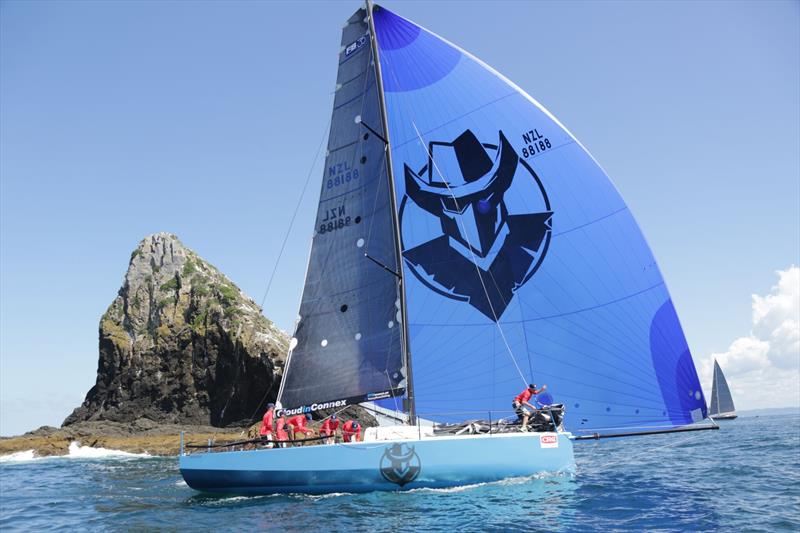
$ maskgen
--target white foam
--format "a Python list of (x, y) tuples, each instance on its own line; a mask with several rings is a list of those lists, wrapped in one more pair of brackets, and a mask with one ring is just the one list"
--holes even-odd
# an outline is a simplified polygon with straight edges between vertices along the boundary
[(35, 451), (33, 449), (29, 450), (16, 452), (9, 454), (0, 456), (0, 463), (13, 462), (24, 462), (33, 461), (42, 458), (36, 456)]
[(147, 453), (137, 454), (123, 451), (103, 448), (95, 448), (88, 446), (83, 446), (77, 441), (72, 441), (69, 446), (69, 452), (67, 457), (74, 458), (88, 458), (92, 459), (113, 458), (123, 458), (152, 457)]
[(177, 486), (182, 486), (180, 487), (187, 486), (188, 486), (186, 482), (183, 480), (179, 480), (174, 484)]
[(37, 455), (33, 449), (0, 456), (0, 463), (21, 462), (27, 462), (46, 459), (68, 459), (72, 458), (79, 459), (134, 458), (152, 457), (147, 453), (136, 454), (119, 450), (101, 448), (95, 448), (88, 446), (83, 446), (77, 441), (72, 441), (69, 446), (67, 455), (42, 457)]
[(483, 486), (487, 485), (489, 483), (476, 483), (444, 488), (428, 488), (426, 487), (411, 489), (407, 492), (423, 492), (446, 493), (456, 493), (474, 489)]
[(494, 485), (499, 486), (523, 484), (531, 481), (549, 478), (571, 476), (570, 472), (560, 472), (543, 472), (527, 476), (512, 477), (490, 482), (483, 482), (471, 484), (466, 484), (452, 487), (440, 488), (429, 488), (425, 487), (412, 489), (407, 492), (423, 492), (446, 493), (455, 493), (470, 490), (484, 486)]
[(310, 499), (314, 501), (326, 499), (331, 498), (335, 498), (343, 496), (349, 496), (353, 493), (341, 492), (333, 492), (335, 493), (330, 493), (318, 495), (299, 495)]

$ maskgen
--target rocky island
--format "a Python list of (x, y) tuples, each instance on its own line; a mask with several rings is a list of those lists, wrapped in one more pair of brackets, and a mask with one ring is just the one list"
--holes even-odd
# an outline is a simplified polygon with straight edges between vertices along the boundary
[[(18, 437), (0, 439), (0, 455), (32, 448), (38, 456), (66, 454), (71, 442), (141, 453), (176, 455), (178, 451), (180, 431), (186, 431), (188, 439), (203, 442), (210, 438), (221, 440), (245, 437), (248, 429), (259, 421), (267, 403), (276, 400), (290, 338), (263, 315), (258, 305), (215, 267), (188, 248), (172, 233), (158, 233), (144, 238), (131, 255), (122, 286), (99, 322), (99, 357), (96, 382), (86, 395), (84, 402), (67, 417), (61, 428), (43, 427)], [(374, 420), (359, 408), (351, 408), (353, 416), (367, 423)]]

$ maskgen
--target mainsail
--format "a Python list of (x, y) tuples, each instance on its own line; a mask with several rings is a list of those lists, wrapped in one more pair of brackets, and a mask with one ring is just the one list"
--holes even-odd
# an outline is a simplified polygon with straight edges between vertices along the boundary
[(366, 10), (362, 8), (350, 18), (343, 28), (335, 97), (319, 204), (303, 296), (285, 373), (278, 398), (285, 409), (310, 410), (403, 394), (406, 383), (399, 291), (399, 264), (384, 129)]
[(730, 390), (724, 375), (716, 359), (714, 362), (714, 371), (712, 387), (712, 392), (709, 404), (709, 416), (714, 417), (720, 415), (727, 415), (725, 416), (735, 415), (735, 409)]
[(567, 405), (566, 426), (574, 432), (611, 433), (619, 429), (673, 428), (706, 418), (706, 405), (688, 346), (667, 288), (654, 258), (626, 203), (591, 155), (547, 110), (513, 83), (465, 51), (389, 10), (374, 6), (373, 17), (382, 76), (400, 232), (410, 358), (413, 362), (416, 409), (420, 416), (436, 420), (483, 418), (509, 412), (512, 398), (529, 383), (546, 384), (556, 401)]

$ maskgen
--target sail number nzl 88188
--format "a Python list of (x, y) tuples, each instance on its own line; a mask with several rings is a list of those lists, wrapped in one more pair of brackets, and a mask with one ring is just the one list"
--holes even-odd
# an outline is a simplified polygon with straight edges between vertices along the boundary
[(351, 225), (352, 221), (350, 216), (346, 214), (345, 204), (334, 208), (326, 209), (325, 215), (319, 227), (319, 234), (323, 234), (341, 229)]
[(521, 150), (524, 158), (528, 158), (543, 152), (548, 149), (552, 148), (552, 144), (549, 139), (543, 136), (535, 128), (522, 134), (523, 141), (526, 145)]
[(327, 189), (331, 189), (350, 182), (359, 178), (359, 171), (357, 168), (353, 169), (351, 167), (347, 162), (331, 164), (327, 171), (327, 178), (325, 184)]

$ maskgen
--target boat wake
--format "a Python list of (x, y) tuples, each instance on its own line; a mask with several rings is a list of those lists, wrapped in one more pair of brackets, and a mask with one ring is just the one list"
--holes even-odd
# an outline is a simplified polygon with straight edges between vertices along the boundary
[(486, 486), (506, 486), (524, 484), (533, 481), (555, 478), (571, 478), (574, 472), (568, 471), (560, 471), (558, 472), (542, 472), (528, 476), (506, 478), (501, 480), (495, 481), (461, 485), (453, 487), (441, 488), (417, 488), (406, 491), (409, 493), (455, 493), (467, 491)]
[(292, 495), (295, 496), (300, 497), (314, 501), (323, 500), (331, 498), (336, 498), (346, 496), (350, 496), (354, 495), (353, 493), (343, 492), (335, 492), (332, 493), (317, 495), (302, 494)]

